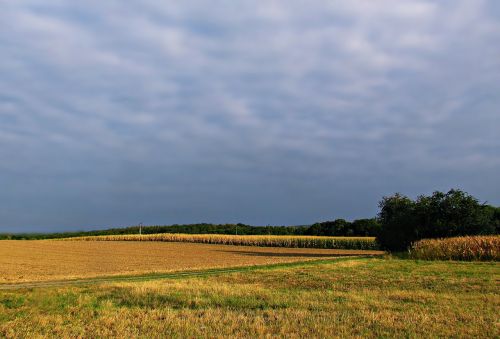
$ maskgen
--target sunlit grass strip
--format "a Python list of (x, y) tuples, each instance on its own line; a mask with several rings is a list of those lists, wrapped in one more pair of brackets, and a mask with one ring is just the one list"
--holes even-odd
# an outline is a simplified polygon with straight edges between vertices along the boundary
[(153, 241), (176, 242), (183, 242), (228, 245), (256, 246), (265, 247), (311, 248), (338, 249), (375, 250), (380, 249), (374, 237), (334, 237), (312, 236), (277, 236), (255, 235), (240, 235), (198, 234), (165, 234), (126, 235), (91, 236), (85, 237), (68, 238), (67, 240), (104, 241)]
[(500, 236), (466, 236), (441, 239), (425, 239), (417, 242), (410, 248), (410, 257), (415, 259), (434, 260), (450, 260), (473, 261), (500, 261)]

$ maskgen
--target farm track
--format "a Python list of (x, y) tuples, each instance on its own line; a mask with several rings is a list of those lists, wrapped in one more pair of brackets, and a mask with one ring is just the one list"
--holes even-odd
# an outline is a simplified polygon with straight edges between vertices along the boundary
[(310, 265), (316, 265), (338, 261), (357, 260), (376, 257), (376, 255), (364, 255), (360, 256), (339, 257), (328, 259), (311, 260), (286, 263), (244, 266), (225, 268), (185, 271), (166, 273), (125, 276), (100, 277), (94, 278), (66, 280), (41, 281), (6, 284), (0, 284), (0, 290), (13, 290), (58, 287), (81, 285), (89, 285), (113, 282), (137, 282), (153, 280), (189, 278), (232, 273), (236, 273), (266, 269), (274, 269)]

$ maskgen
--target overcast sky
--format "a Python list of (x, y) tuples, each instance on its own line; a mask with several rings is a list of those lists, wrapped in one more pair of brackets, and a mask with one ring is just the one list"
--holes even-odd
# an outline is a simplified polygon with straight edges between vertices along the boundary
[(374, 217), (380, 197), (398, 192), (412, 196), (458, 187), (491, 204), (500, 205), (500, 1), (462, 0), (438, 1), (403, 0), (363, 1), (256, 1), (252, 0), (208, 1), (92, 1), (53, 0), (49, 1), (0, 1), (0, 232), (79, 230), (138, 224), (163, 224), (203, 222), (265, 224), (304, 224), (337, 218)]

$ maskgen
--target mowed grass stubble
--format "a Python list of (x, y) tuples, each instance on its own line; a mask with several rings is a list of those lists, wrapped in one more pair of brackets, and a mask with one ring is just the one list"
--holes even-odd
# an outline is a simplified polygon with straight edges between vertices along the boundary
[(281, 337), (285, 338), (368, 337), (423, 338), (435, 337), (494, 338), (500, 337), (499, 322), (500, 296), (498, 286), (499, 263), (485, 263), (424, 261), (370, 258), (322, 262), (310, 262), (291, 267), (284, 267), (185, 279), (163, 279), (144, 282), (108, 282), (96, 285), (0, 291), (0, 337), (127, 337)]

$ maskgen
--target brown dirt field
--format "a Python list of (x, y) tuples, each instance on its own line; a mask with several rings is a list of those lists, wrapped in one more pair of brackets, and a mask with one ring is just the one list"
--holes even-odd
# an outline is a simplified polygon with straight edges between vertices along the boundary
[(7, 283), (56, 280), (119, 275), (129, 275), (238, 266), (259, 265), (330, 258), (349, 255), (360, 255), (381, 254), (384, 252), (376, 251), (291, 248), (234, 246), (185, 243), (143, 242), (131, 242), (111, 241), (107, 242), (42, 240), (36, 241), (15, 241), (5, 240), (0, 242), (0, 283)]

